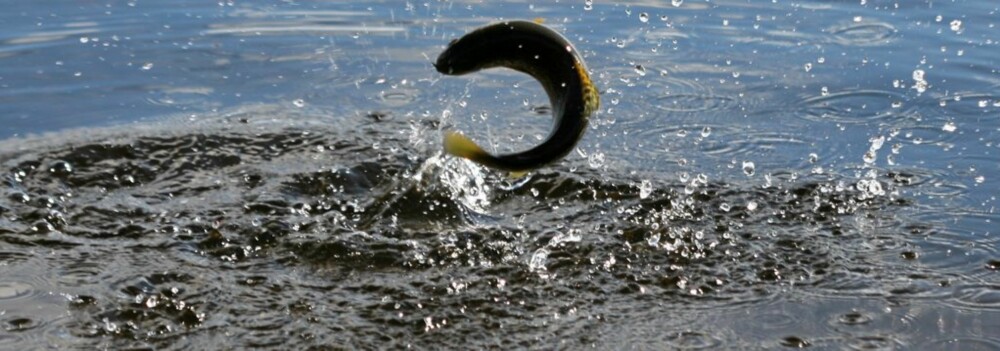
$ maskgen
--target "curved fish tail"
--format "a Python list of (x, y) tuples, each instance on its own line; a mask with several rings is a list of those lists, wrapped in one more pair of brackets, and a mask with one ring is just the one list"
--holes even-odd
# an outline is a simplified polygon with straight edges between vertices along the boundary
[(460, 133), (449, 131), (444, 132), (444, 138), (443, 143), (445, 152), (452, 155), (472, 160), (475, 160), (481, 157), (486, 152), (469, 138)]

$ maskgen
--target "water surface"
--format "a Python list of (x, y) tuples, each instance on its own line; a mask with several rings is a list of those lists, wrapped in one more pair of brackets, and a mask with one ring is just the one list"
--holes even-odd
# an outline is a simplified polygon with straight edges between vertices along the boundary
[[(280, 2), (13, 2), (0, 15), (0, 159), (3, 171), (0, 204), (0, 342), (17, 348), (419, 348), (749, 349), (808, 346), (823, 349), (1000, 349), (1000, 256), (996, 232), (1000, 137), (1000, 7), (987, 1), (676, 1), (473, 4), (458, 2), (344, 4)], [(458, 129), (502, 152), (528, 148), (549, 132), (548, 101), (540, 87), (525, 75), (499, 69), (461, 77), (441, 77), (430, 64), (448, 41), (478, 26), (502, 19), (540, 18), (567, 36), (584, 55), (604, 103), (579, 147), (562, 162), (518, 180), (439, 154), (441, 129)]]

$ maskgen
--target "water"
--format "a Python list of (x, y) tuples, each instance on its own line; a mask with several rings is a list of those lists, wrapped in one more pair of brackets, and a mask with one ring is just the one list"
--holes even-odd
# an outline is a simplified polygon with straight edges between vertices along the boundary
[[(280, 2), (13, 2), (0, 15), (0, 160), (4, 174), (0, 216), (0, 343), (14, 349), (53, 348), (460, 348), (735, 349), (809, 346), (824, 349), (1000, 349), (1000, 257), (996, 232), (1000, 134), (1000, 7), (988, 1), (674, 1), (613, 4), (598, 2), (484, 4), (457, 2), (344, 4)], [(542, 90), (525, 75), (499, 70), (462, 77), (442, 77), (429, 65), (450, 39), (498, 18), (539, 18), (565, 34), (584, 53), (604, 105), (577, 151), (558, 164), (515, 180), (439, 154), (441, 128), (456, 128), (499, 151), (522, 150), (547, 134), (549, 106)]]

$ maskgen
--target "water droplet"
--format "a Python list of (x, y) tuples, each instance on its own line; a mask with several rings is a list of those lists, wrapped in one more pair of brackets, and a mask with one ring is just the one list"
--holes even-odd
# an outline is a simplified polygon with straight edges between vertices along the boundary
[(299, 107), (304, 107), (305, 105), (305, 101), (302, 99), (296, 99), (292, 102), (294, 106)]
[(729, 212), (731, 209), (731, 205), (730, 205), (727, 203), (723, 203), (718, 207), (724, 212)]
[(708, 126), (706, 126), (702, 129), (701, 134), (702, 138), (706, 138), (710, 136), (712, 132), (712, 128)]
[(899, 143), (897, 143), (892, 146), (891, 151), (892, 154), (899, 154), (900, 150), (902, 149), (903, 145)]
[(860, 191), (864, 193), (869, 196), (879, 196), (886, 195), (880, 183), (875, 179), (863, 179), (857, 183), (856, 188)]
[(811, 164), (815, 164), (818, 160), (819, 156), (815, 153), (810, 153), (809, 156), (809, 161)]
[(748, 211), (752, 211), (756, 210), (758, 206), (757, 202), (751, 200), (747, 203), (746, 207)]
[(594, 169), (601, 167), (604, 163), (605, 159), (605, 155), (604, 154), (599, 152), (595, 152), (588, 157), (588, 163), (591, 168), (596, 168)]
[(880, 150), (883, 145), (885, 140), (885, 136), (877, 136), (879, 137), (874, 137), (870, 139), (871, 144), (870, 149), (870, 150), (875, 151)]
[(873, 164), (875, 161), (877, 156), (876, 152), (869, 150), (863, 156), (863, 161), (867, 164)]
[(651, 194), (653, 190), (653, 186), (649, 180), (642, 180), (639, 185), (639, 195), (640, 199), (644, 199), (648, 198)]
[(957, 130), (957, 127), (955, 123), (951, 121), (947, 121), (942, 127), (942, 130), (946, 132), (953, 132)]
[(635, 72), (640, 76), (644, 76), (646, 75), (646, 71), (644, 67), (641, 65), (636, 65), (635, 68)]
[(812, 63), (807, 63), (805, 64), (804, 65), (804, 70), (807, 72), (811, 71), (812, 67)]
[(649, 21), (649, 17), (648, 13), (644, 12), (643, 12), (639, 14), (639, 19), (642, 23), (646, 23)]
[(749, 176), (753, 176), (755, 173), (755, 166), (754, 162), (750, 161), (744, 161), (742, 164), (742, 168), (745, 175)]
[(585, 11), (589, 11), (593, 9), (593, 0), (585, 0), (584, 3), (584, 9)]
[(143, 70), (149, 70), (153, 68), (154, 64), (149, 62), (143, 64), (141, 68)]
[(671, 3), (674, 7), (678, 7), (682, 5), (683, 4), (683, 0), (671, 0)]
[(950, 22), (950, 29), (955, 32), (960, 32), (962, 29), (962, 21), (956, 19)]
[(928, 82), (925, 79), (925, 71), (920, 69), (913, 70), (912, 77), (915, 82), (914, 86), (912, 88), (918, 91), (918, 93), (924, 93), (929, 86)]

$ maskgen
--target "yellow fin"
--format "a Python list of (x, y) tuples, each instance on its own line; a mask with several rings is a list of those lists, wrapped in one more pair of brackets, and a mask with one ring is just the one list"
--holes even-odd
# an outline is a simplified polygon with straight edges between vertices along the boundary
[(545, 20), (545, 19), (541, 17), (537, 17), (533, 19), (533, 22), (537, 24), (544, 24)]
[(528, 171), (511, 171), (513, 172), (508, 172), (508, 177), (512, 178), (513, 179), (519, 179), (525, 176), (530, 172)]
[(473, 159), (484, 152), (480, 147), (467, 137), (459, 133), (450, 131), (445, 131), (443, 143), (445, 152), (452, 155), (469, 159)]

